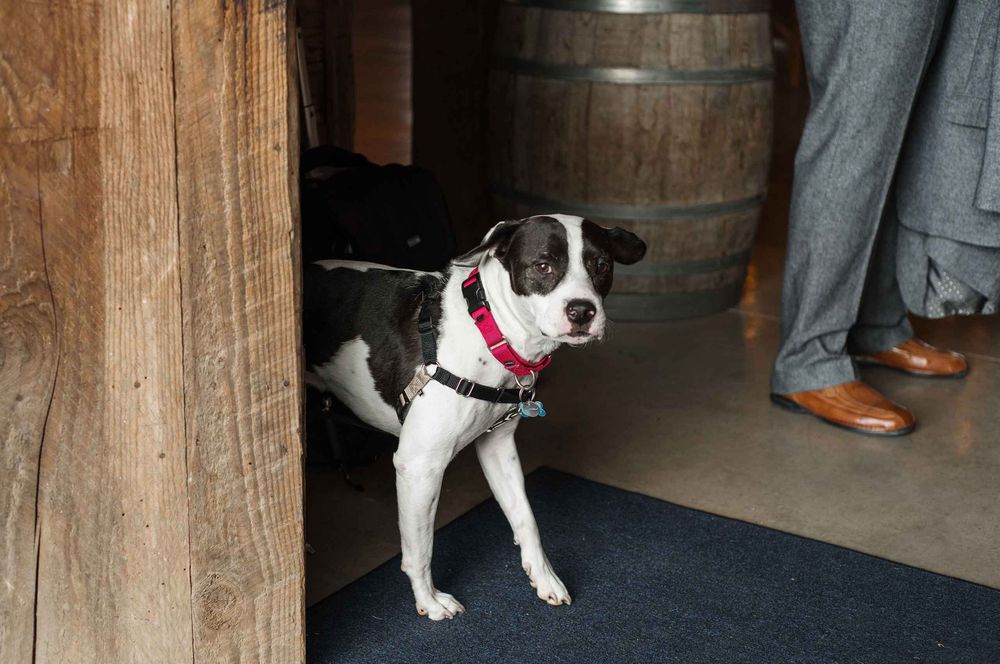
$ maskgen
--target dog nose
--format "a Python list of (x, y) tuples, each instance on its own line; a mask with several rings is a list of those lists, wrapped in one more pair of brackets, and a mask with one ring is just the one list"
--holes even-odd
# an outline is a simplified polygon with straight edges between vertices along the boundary
[(594, 317), (596, 313), (596, 306), (592, 301), (583, 299), (576, 299), (568, 302), (566, 309), (566, 313), (567, 317), (572, 323), (582, 325), (589, 323)]

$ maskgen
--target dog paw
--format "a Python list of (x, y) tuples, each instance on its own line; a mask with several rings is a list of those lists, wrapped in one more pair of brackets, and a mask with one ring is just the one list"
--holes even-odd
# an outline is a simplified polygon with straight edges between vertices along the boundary
[(541, 564), (535, 565), (524, 563), (523, 568), (529, 578), (529, 585), (535, 589), (538, 597), (549, 604), (555, 606), (571, 604), (572, 600), (565, 586), (552, 569), (547, 560)]
[(437, 621), (454, 618), (458, 614), (464, 612), (465, 607), (450, 594), (435, 590), (433, 596), (422, 602), (418, 601), (416, 604), (416, 610), (419, 615), (428, 617), (432, 620)]

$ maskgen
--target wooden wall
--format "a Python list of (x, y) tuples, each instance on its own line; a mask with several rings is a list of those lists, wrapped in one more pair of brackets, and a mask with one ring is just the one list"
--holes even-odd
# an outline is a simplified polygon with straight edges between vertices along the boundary
[(331, 144), (348, 150), (352, 148), (354, 140), (356, 102), (353, 57), (353, 28), (354, 0), (298, 0), (297, 8), (302, 34), (311, 95), (317, 119), (318, 141), (322, 144)]
[(488, 149), (488, 85), (499, 0), (412, 0), (413, 40), (413, 163), (431, 170), (444, 188), (460, 251), (474, 247), (496, 220), (488, 184), (489, 174)]
[(5, 664), (84, 662), (303, 662), (304, 653), (296, 96), (292, 34), (286, 5), (276, 0), (221, 3), (192, 0), (165, 3), (65, 0), (58, 3), (1, 3), (0, 10), (0, 411), (0, 660)]

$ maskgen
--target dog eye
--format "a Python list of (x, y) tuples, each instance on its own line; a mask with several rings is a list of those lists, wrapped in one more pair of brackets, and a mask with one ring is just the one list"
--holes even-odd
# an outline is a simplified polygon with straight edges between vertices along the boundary
[(602, 275), (607, 273), (610, 268), (610, 264), (606, 261), (601, 260), (597, 262), (595, 269), (597, 275)]
[(542, 262), (535, 264), (534, 268), (541, 274), (552, 274), (552, 266), (547, 263)]

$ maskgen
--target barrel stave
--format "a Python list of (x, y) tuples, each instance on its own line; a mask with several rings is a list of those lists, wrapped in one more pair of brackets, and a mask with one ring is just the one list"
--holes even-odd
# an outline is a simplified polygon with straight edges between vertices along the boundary
[[(618, 266), (609, 312), (622, 318), (659, 319), (707, 314), (732, 305), (739, 297), (766, 185), (772, 133), (772, 60), (767, 13), (707, 13), (674, 13), (624, 14), (553, 9), (559, 0), (544, 0), (545, 8), (504, 3), (498, 30), (489, 100), (492, 179), (498, 213), (511, 218), (556, 211), (579, 214), (604, 225), (631, 229), (648, 243), (647, 257), (636, 266)], [(763, 4), (754, 0), (712, 0), (712, 7), (758, 7)]]

